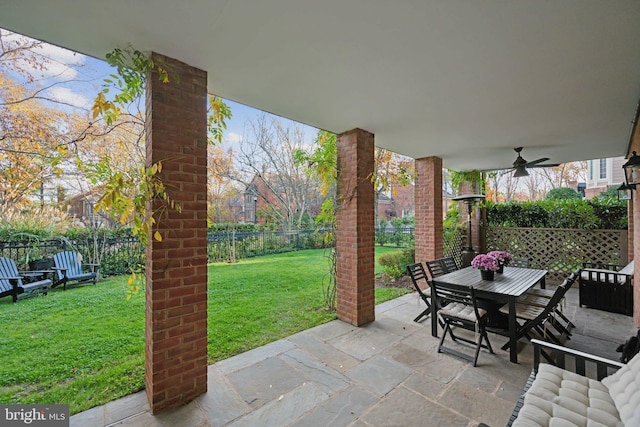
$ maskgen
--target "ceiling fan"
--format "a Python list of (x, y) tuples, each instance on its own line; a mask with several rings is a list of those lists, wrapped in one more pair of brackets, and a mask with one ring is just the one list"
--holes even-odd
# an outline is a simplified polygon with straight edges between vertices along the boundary
[(513, 162), (513, 166), (511, 170), (515, 170), (513, 177), (517, 178), (526, 176), (530, 175), (527, 170), (529, 168), (554, 167), (560, 164), (540, 164), (551, 159), (547, 158), (541, 158), (528, 162), (521, 156), (521, 152), (524, 147), (518, 147), (513, 149), (517, 154), (517, 159)]

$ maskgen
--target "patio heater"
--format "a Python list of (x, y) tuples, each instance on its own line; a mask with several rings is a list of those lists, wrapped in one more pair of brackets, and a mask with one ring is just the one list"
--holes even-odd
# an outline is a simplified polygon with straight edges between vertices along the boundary
[(462, 258), (461, 262), (463, 267), (470, 266), (473, 258), (477, 255), (477, 251), (473, 250), (472, 233), (472, 227), (471, 216), (474, 203), (477, 201), (485, 199), (486, 195), (476, 194), (465, 194), (453, 198), (452, 200), (461, 201), (467, 205), (468, 216), (467, 219), (468, 223), (467, 240), (467, 246), (462, 252)]

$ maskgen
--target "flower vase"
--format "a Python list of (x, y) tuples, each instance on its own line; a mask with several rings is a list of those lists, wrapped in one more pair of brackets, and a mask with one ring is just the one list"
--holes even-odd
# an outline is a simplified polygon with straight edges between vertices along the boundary
[(480, 270), (481, 276), (483, 280), (492, 281), (494, 280), (494, 274), (495, 272), (491, 270)]
[(499, 267), (497, 271), (495, 272), (501, 274), (504, 272), (504, 264), (499, 262)]

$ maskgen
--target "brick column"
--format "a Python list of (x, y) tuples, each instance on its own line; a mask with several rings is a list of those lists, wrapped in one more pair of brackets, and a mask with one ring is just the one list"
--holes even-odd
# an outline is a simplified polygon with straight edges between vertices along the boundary
[[(207, 97), (207, 73), (176, 60), (153, 53), (154, 63), (163, 62), (170, 75), (170, 83), (161, 83), (155, 70), (149, 78), (146, 93), (146, 145), (148, 165), (161, 161), (163, 166), (160, 176), (171, 198), (180, 204), (181, 212), (168, 208), (156, 216), (156, 223), (149, 235), (146, 260), (146, 315), (145, 380), (147, 396), (153, 414), (164, 408), (183, 405), (207, 391), (207, 225), (206, 220), (207, 204), (207, 136), (206, 119)], [(157, 229), (164, 239), (156, 242), (152, 235)], [(153, 201), (154, 209), (162, 207), (162, 201)]]
[(374, 218), (374, 190), (372, 182), (372, 176), (374, 168), (374, 135), (360, 129), (355, 129), (339, 135), (337, 141), (338, 174), (336, 224), (336, 244), (337, 266), (336, 278), (337, 294), (337, 315), (339, 319), (357, 326), (363, 325), (375, 320), (374, 241), (375, 237)]
[(628, 230), (627, 237), (628, 241), (627, 250), (627, 259), (621, 261), (631, 262), (634, 258), (634, 240), (635, 242), (634, 235), (634, 204), (633, 199), (628, 200), (628, 227), (627, 232)]
[(442, 187), (442, 159), (438, 157), (428, 157), (415, 160), (415, 168), (416, 174), (414, 191), (415, 195), (415, 262), (423, 262), (443, 257), (443, 210)]
[[(635, 227), (635, 223), (640, 224), (640, 203), (636, 202), (632, 204), (632, 213), (634, 214), (629, 216), (629, 222), (630, 226), (629, 233), (629, 239), (633, 241), (633, 250), (630, 255), (634, 259), (640, 259), (640, 227)], [(640, 327), (640, 286), (637, 285), (640, 283), (640, 262), (634, 263), (634, 284), (633, 288), (634, 300), (634, 320), (636, 327)], [(640, 195), (640, 191), (632, 190), (634, 200), (636, 200)], [(635, 279), (637, 276), (639, 280)]]

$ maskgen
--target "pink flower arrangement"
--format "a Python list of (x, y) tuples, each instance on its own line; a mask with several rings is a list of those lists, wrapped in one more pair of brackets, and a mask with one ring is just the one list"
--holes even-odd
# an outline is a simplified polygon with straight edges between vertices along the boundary
[(487, 254), (488, 255), (492, 256), (497, 259), (500, 264), (507, 265), (511, 262), (513, 261), (513, 259), (510, 253), (505, 251), (492, 251)]
[(478, 269), (482, 270), (499, 271), (499, 262), (495, 257), (488, 254), (480, 254), (476, 256), (471, 262), (471, 266)]

